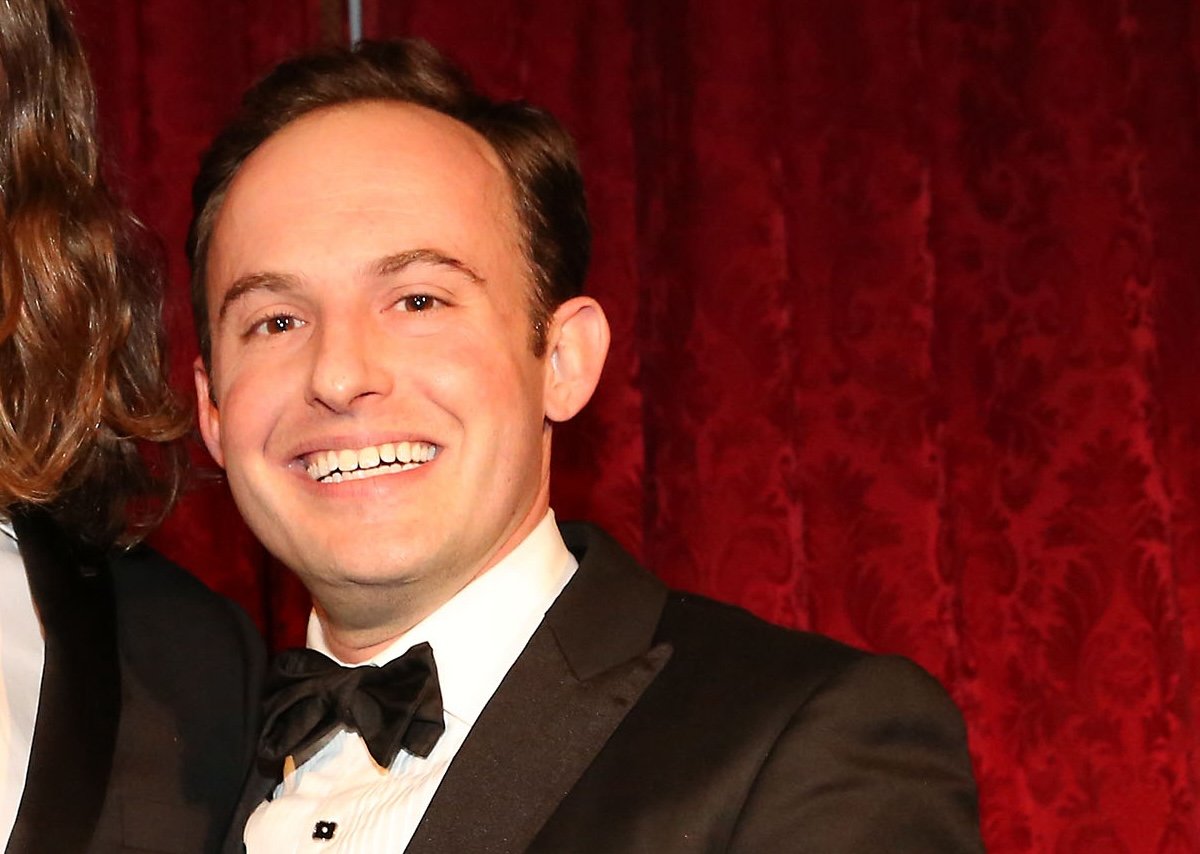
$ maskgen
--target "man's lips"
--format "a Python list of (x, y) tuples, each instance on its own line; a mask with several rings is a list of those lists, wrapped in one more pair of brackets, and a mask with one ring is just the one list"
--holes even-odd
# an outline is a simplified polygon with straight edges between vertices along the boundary
[(319, 450), (303, 455), (302, 460), (310, 479), (324, 483), (339, 483), (345, 480), (361, 479), (413, 469), (435, 458), (439, 450), (438, 446), (428, 442), (418, 441), (404, 441), (396, 443), (386, 443), (355, 449), (339, 449)]

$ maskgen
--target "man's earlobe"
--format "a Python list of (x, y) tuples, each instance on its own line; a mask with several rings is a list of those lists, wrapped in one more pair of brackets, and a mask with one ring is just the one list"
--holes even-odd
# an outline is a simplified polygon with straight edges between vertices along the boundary
[(566, 421), (578, 413), (592, 396), (599, 381), (608, 350), (610, 338), (609, 324), (601, 307), (593, 298), (581, 296), (569, 300), (558, 307), (554, 313), (548, 340), (549, 354), (547, 361), (545, 405), (547, 418), (554, 422)]
[(194, 362), (193, 369), (197, 403), (197, 419), (200, 432), (206, 446), (214, 460), (224, 469), (224, 461), (220, 441), (220, 415), (210, 383), (209, 375), (201, 358), (197, 357)]

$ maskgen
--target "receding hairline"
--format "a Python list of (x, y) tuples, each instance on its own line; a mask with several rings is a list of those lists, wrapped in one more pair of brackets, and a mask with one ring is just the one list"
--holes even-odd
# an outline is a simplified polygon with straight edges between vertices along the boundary
[(227, 180), (209, 198), (205, 208), (209, 220), (207, 252), (211, 250), (221, 216), (229, 197), (243, 174), (289, 136), (302, 131), (310, 124), (328, 120), (333, 116), (355, 114), (376, 110), (385, 113), (404, 113), (417, 118), (428, 125), (454, 131), (460, 135), (494, 172), (504, 190), (507, 209), (516, 219), (519, 226), (520, 214), (517, 208), (517, 191), (511, 171), (493, 144), (477, 130), (465, 122), (443, 112), (412, 102), (382, 99), (364, 99), (318, 107), (294, 118), (264, 139), (232, 171)]
[[(210, 334), (218, 324), (227, 302), (227, 294), (213, 312), (214, 284), (212, 280), (212, 257), (217, 247), (231, 196), (237, 195), (239, 185), (247, 174), (254, 174), (256, 166), (291, 135), (308, 130), (309, 126), (336, 116), (378, 111), (382, 114), (404, 114), (439, 132), (450, 132), (458, 136), (486, 166), (489, 180), (500, 195), (496, 198), (497, 212), (502, 216), (515, 250), (520, 256), (530, 294), (536, 298), (537, 274), (531, 258), (514, 176), (495, 146), (475, 128), (451, 115), (413, 102), (379, 98), (343, 102), (319, 107), (295, 117), (260, 142), (231, 172), (227, 181), (210, 196), (204, 210), (209, 220), (202, 262), (205, 296), (209, 302), (208, 325)], [(480, 280), (470, 267), (459, 262), (468, 276)], [(287, 274), (267, 273), (266, 278), (277, 279)], [(424, 258), (429, 254), (426, 250), (415, 250)], [(235, 279), (255, 278), (257, 273)], [(397, 252), (393, 257), (403, 256), (405, 252)]]
[(266, 149), (273, 147), (280, 140), (300, 131), (310, 124), (327, 121), (332, 117), (370, 112), (385, 114), (405, 114), (431, 126), (444, 128), (462, 134), (476, 151), (512, 189), (508, 167), (492, 142), (470, 124), (448, 113), (410, 101), (382, 98), (364, 98), (315, 107), (295, 117), (266, 137), (234, 169), (225, 185), (225, 191), (235, 183), (238, 175)]
[(226, 189), (243, 164), (264, 142), (299, 119), (335, 107), (360, 106), (377, 102), (433, 110), (481, 135), (488, 146), (478, 149), (490, 160), (495, 152), (504, 166), (516, 216), (520, 246), (532, 283), (530, 298), (531, 344), (536, 354), (543, 354), (552, 308), (582, 291), (590, 254), (591, 237), (576, 146), (564, 127), (548, 112), (522, 99), (496, 100), (477, 90), (467, 73), (421, 39), (404, 39), (392, 42), (365, 41), (354, 47), (316, 51), (282, 63), (247, 93), (237, 116), (222, 129), (202, 157), (192, 191), (193, 219), (188, 231), (187, 249), (192, 270), (190, 289), (202, 354), (208, 364), (209, 338), (206, 263), (214, 218), (221, 209)]

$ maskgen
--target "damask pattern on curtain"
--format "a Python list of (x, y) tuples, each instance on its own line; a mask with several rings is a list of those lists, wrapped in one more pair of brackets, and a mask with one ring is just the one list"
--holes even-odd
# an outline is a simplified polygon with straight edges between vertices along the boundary
[[(555, 111), (579, 140), (597, 239), (590, 288), (609, 310), (615, 345), (597, 398), (581, 418), (557, 432), (553, 501), (560, 517), (587, 517), (605, 525), (669, 583), (741, 604), (771, 620), (914, 658), (940, 678), (965, 712), (979, 784), (990, 852), (1198, 852), (1196, 698), (1200, 617), (1200, 75), (1200, 6), (1187, 0), (682, 0), (366, 0), (367, 36), (423, 35), (463, 62), (492, 93), (526, 97)], [(180, 249), (196, 155), (252, 75), (285, 51), (321, 40), (323, 3), (173, 0), (115, 14), (95, 0), (80, 5), (130, 198), (167, 241), (175, 284), (167, 316), (177, 341), (179, 387), (190, 386), (191, 338)], [(248, 606), (277, 644), (302, 637), (304, 597), (254, 546), (218, 484), (199, 487), (157, 542), (163, 550)]]

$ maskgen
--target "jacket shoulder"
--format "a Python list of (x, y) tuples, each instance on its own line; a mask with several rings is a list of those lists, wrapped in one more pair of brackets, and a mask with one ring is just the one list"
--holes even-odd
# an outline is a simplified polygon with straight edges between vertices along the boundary
[(906, 657), (868, 652), (816, 633), (783, 628), (767, 622), (742, 609), (693, 594), (673, 593), (667, 600), (657, 638), (674, 648), (670, 664), (673, 679), (696, 686), (708, 680), (720, 683), (726, 696), (758, 698), (749, 704), (771, 707), (776, 711), (803, 709), (814, 697), (843, 696), (848, 703), (901, 713), (930, 714), (956, 732), (965, 741), (960, 714), (941, 683), (921, 666)]
[(245, 634), (257, 635), (244, 611), (234, 602), (212, 591), (194, 575), (148, 547), (142, 546), (133, 550), (113, 555), (109, 561), (114, 593), (121, 618), (128, 618), (143, 625), (174, 633), (198, 633), (238, 636)]
[[(609, 840), (604, 850), (698, 851), (702, 850), (843, 852), (873, 850), (906, 851), (979, 851), (975, 797), (961, 716), (938, 681), (905, 658), (873, 654), (818, 634), (775, 626), (740, 608), (681, 591), (663, 591), (648, 644), (667, 659), (538, 840), (538, 850), (564, 850), (572, 839), (596, 837)], [(645, 571), (614, 545), (584, 528), (590, 555), (600, 555), (616, 578), (591, 600), (597, 625), (620, 624), (628, 603), (620, 593), (649, 586)]]
[(785, 628), (769, 622), (738, 606), (722, 602), (694, 593), (671, 590), (664, 608), (660, 632), (689, 642), (711, 645), (732, 643), (743, 647), (768, 648), (798, 654), (817, 652), (848, 662), (868, 654), (863, 651), (818, 633)]
[[(252, 705), (264, 665), (265, 651), (261, 636), (243, 610), (234, 602), (212, 591), (196, 577), (148, 547), (111, 556), (109, 566), (117, 614), (118, 641), (124, 667), (140, 673), (161, 691), (178, 692), (200, 697), (219, 684), (241, 709)], [(206, 704), (214, 702), (210, 694)]]

